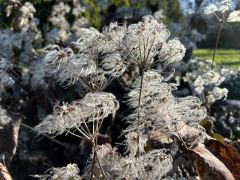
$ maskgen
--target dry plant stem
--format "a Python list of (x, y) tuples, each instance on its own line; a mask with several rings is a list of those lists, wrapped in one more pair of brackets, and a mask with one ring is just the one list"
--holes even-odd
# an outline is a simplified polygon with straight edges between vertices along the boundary
[(93, 180), (94, 172), (94, 167), (96, 162), (96, 160), (98, 164), (100, 169), (101, 173), (103, 176), (105, 180), (108, 180), (107, 176), (106, 176), (104, 171), (102, 167), (98, 157), (96, 148), (97, 142), (97, 136), (95, 136), (93, 142), (92, 140), (93, 152), (93, 160), (91, 170), (91, 180)]
[[(66, 144), (59, 141), (45, 134), (41, 133), (41, 135), (50, 140), (61, 146), (66, 147)], [(21, 123), (21, 126), (26, 128), (32, 131), (33, 131), (33, 128), (24, 123)]]
[(211, 69), (213, 69), (213, 65), (215, 58), (215, 56), (218, 45), (221, 33), (224, 23), (224, 20), (221, 20), (221, 23), (219, 28), (216, 42), (215, 47), (213, 53), (212, 60)]
[[(138, 110), (140, 110), (141, 106), (141, 100), (143, 85), (144, 72), (144, 68), (142, 67), (140, 67), (140, 75), (141, 77), (140, 88), (138, 102)], [(137, 157), (141, 156), (140, 155), (140, 131), (138, 126), (138, 138), (137, 136), (138, 146)], [(138, 112), (138, 121), (140, 121), (140, 112)], [(139, 122), (138, 125), (139, 127)]]
[(94, 147), (95, 154), (96, 158), (97, 161), (101, 172), (105, 180), (109, 180), (108, 179), (102, 167), (97, 154), (96, 147)]
[(93, 147), (94, 151), (93, 149), (93, 158), (91, 170), (91, 175), (90, 179), (93, 180), (94, 172), (94, 168), (96, 155), (95, 146), (95, 141), (92, 142)]

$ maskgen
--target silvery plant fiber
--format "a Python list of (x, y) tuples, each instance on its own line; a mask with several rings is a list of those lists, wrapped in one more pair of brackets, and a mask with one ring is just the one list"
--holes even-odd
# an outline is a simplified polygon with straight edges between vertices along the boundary
[[(42, 66), (46, 77), (52, 77), (64, 87), (80, 84), (85, 91), (85, 95), (82, 99), (67, 103), (55, 106), (53, 113), (49, 115), (38, 125), (35, 128), (36, 132), (56, 135), (64, 133), (68, 133), (93, 142), (96, 135), (100, 133), (101, 126), (106, 118), (110, 115), (114, 118), (119, 108), (119, 103), (113, 93), (104, 92), (105, 88), (115, 79), (120, 78), (126, 71), (129, 67), (134, 66), (138, 69), (139, 75), (132, 84), (128, 96), (128, 104), (133, 113), (125, 118), (128, 126), (122, 133), (126, 138), (124, 144), (126, 147), (126, 152), (124, 156), (117, 152), (117, 148), (113, 147), (109, 144), (94, 147), (93, 153), (82, 172), (82, 178), (103, 179), (158, 179), (171, 178), (166, 175), (171, 171), (173, 159), (169, 149), (158, 149), (146, 151), (146, 146), (148, 139), (148, 133), (152, 130), (157, 130), (163, 133), (172, 134), (176, 132), (176, 128), (182, 123), (191, 124), (196, 124), (206, 116), (206, 109), (201, 106), (201, 101), (196, 97), (191, 96), (179, 98), (175, 97), (171, 92), (177, 88), (176, 84), (167, 83), (162, 74), (167, 68), (170, 65), (181, 60), (185, 54), (185, 48), (177, 38), (170, 39), (170, 33), (164, 24), (159, 23), (151, 16), (145, 16), (142, 20), (136, 24), (129, 25), (125, 24), (112, 23), (101, 32), (93, 28), (82, 28), (78, 30), (80, 36), (78, 40), (63, 48), (57, 45), (50, 45), (43, 49), (45, 55), (42, 60)], [(70, 178), (77, 179), (75, 175), (68, 173)], [(75, 166), (73, 172), (77, 172)], [(65, 171), (67, 167), (62, 169)]]

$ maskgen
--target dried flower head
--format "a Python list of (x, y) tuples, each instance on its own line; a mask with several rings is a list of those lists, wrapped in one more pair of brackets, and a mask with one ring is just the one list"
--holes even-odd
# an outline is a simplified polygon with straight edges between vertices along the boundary
[(176, 86), (162, 82), (162, 78), (157, 72), (151, 71), (146, 71), (143, 80), (144, 86), (142, 87), (141, 106), (139, 109), (138, 104), (138, 100), (139, 94), (140, 82), (138, 79), (134, 84), (135, 88), (129, 93), (129, 103), (131, 107), (135, 109), (133, 114), (129, 115), (127, 119), (130, 126), (123, 132), (130, 132), (135, 130), (139, 130), (143, 132), (147, 131), (151, 129), (159, 129), (165, 133), (171, 133), (175, 128), (175, 124), (179, 122), (184, 122), (188, 124), (197, 123), (201, 120), (205, 118), (206, 114), (205, 108), (201, 106), (201, 102), (198, 98), (190, 96), (183, 98), (177, 98), (172, 95), (172, 90)]
[(34, 175), (31, 177), (37, 178), (41, 180), (51, 179), (52, 180), (59, 180), (57, 179), (66, 180), (77, 180), (81, 179), (79, 175), (80, 171), (77, 165), (78, 164), (68, 164), (67, 166), (58, 168), (54, 168), (54, 167), (48, 170), (45, 174), (41, 175)]
[(228, 89), (224, 88), (214, 87), (212, 91), (208, 94), (207, 98), (207, 102), (211, 104), (212, 103), (216, 102), (216, 101), (221, 99), (224, 98), (224, 99), (226, 98), (228, 93)]
[[(62, 134), (64, 132), (69, 132), (71, 129), (76, 128), (80, 131), (85, 138), (90, 138), (92, 132), (98, 132), (100, 128), (102, 122), (107, 116), (111, 114), (114, 116), (119, 107), (118, 101), (116, 99), (112, 94), (103, 92), (98, 92), (94, 93), (89, 93), (82, 99), (78, 101), (74, 102), (70, 104), (64, 104), (61, 106), (55, 106), (53, 114), (46, 117), (40, 124), (35, 127), (35, 130), (40, 133), (58, 134)], [(88, 123), (94, 123), (93, 127)], [(93, 130), (89, 133), (89, 129)], [(97, 127), (95, 126), (97, 122)], [(86, 132), (86, 128), (88, 129)], [(82, 129), (82, 131), (79, 130)]]
[[(121, 156), (117, 153), (115, 148), (112, 148), (110, 144), (102, 144), (104, 145), (97, 146), (97, 150), (96, 152), (98, 157), (99, 163), (95, 163), (94, 170), (94, 179), (104, 178), (103, 177), (103, 176), (100, 169), (101, 167), (104, 171), (105, 175), (108, 179), (118, 179), (118, 178), (121, 174), (121, 168), (119, 163), (120, 157)], [(92, 159), (90, 159), (89, 162), (85, 168), (83, 173), (82, 178), (89, 179), (92, 166)]]
[(12, 120), (7, 113), (7, 111), (0, 106), (0, 129), (4, 127), (5, 125), (9, 124)]
[(127, 148), (127, 152), (131, 153), (128, 155), (135, 157), (138, 153), (143, 154), (145, 151), (145, 149), (144, 149), (146, 145), (146, 143), (148, 139), (146, 135), (145, 134), (137, 133), (133, 131), (134, 132), (130, 132), (125, 135), (126, 137), (126, 141), (125, 143)]
[(169, 172), (172, 168), (172, 157), (166, 153), (164, 149), (160, 150), (154, 150), (147, 153), (137, 158), (131, 157), (127, 157), (120, 159), (120, 164), (122, 168), (122, 173), (120, 177), (123, 178), (130, 179), (134, 178), (139, 179), (160, 179)]

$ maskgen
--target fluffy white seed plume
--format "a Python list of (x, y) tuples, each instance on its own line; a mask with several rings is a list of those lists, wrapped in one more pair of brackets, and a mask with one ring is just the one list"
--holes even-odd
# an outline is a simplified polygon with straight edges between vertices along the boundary
[(224, 80), (225, 78), (221, 76), (218, 72), (214, 71), (207, 71), (209, 72), (198, 75), (196, 79), (193, 83), (194, 88), (197, 93), (199, 94), (203, 93), (203, 92), (205, 88), (205, 87), (210, 86), (210, 88), (215, 86), (219, 86)]
[[(150, 70), (144, 73), (143, 81), (144, 87), (143, 85), (142, 90), (141, 101), (143, 105), (147, 105), (149, 102), (154, 101), (154, 98), (157, 97), (167, 97), (171, 91), (171, 86), (166, 83), (162, 83), (163, 79), (163, 78), (161, 75), (154, 71), (150, 71)], [(141, 79), (140, 77), (137, 79), (136, 79), (132, 86), (132, 90), (130, 91), (128, 95), (130, 99), (129, 100), (129, 105), (133, 108), (137, 108), (138, 106), (138, 100), (140, 91), (140, 87)]]
[(240, 22), (240, 10), (236, 11), (234, 11), (230, 13), (228, 17), (227, 22)]
[(167, 29), (164, 24), (160, 24), (151, 16), (145, 16), (142, 21), (137, 24), (132, 24), (128, 26), (127, 32), (123, 39), (123, 45), (129, 53), (126, 55), (131, 57), (131, 59), (134, 63), (148, 65), (152, 64), (155, 56), (159, 53), (159, 49), (161, 48), (162, 44), (166, 42), (170, 35), (169, 31)]
[(104, 37), (99, 31), (93, 28), (82, 28), (79, 30), (79, 34), (81, 31), (81, 34), (78, 40), (72, 44), (80, 51), (78, 52), (87, 52), (96, 53), (96, 51), (101, 51), (99, 44), (101, 44)]
[(230, 12), (231, 2), (232, 4), (231, 0), (221, 0), (220, 4), (221, 5), (217, 6), (213, 4), (210, 4), (210, 5), (206, 7), (205, 14), (214, 14), (218, 21), (221, 22), (239, 22), (240, 20), (240, 11), (238, 10)]
[(114, 53), (106, 55), (102, 61), (102, 68), (106, 74), (107, 74), (114, 77), (116, 76), (117, 77), (123, 74), (125, 71), (127, 67), (127, 65), (123, 60), (120, 54), (118, 53)]
[(207, 6), (205, 10), (205, 14), (211, 14), (216, 12), (219, 11), (223, 14), (224, 13), (229, 10), (229, 9), (231, 5), (231, 0), (221, 0), (220, 6), (216, 6), (215, 4), (211, 4)]
[(78, 54), (72, 56), (70, 61), (68, 63), (64, 64), (64, 67), (57, 73), (56, 77), (58, 81), (58, 82), (62, 83), (66, 83), (65, 82), (69, 85), (75, 84), (75, 82), (80, 81), (78, 80), (82, 77), (86, 77), (90, 75), (95, 73), (97, 68), (96, 65), (95, 61), (90, 58), (92, 57), (87, 54)]
[(120, 178), (125, 179), (142, 179), (140, 180), (149, 179), (161, 179), (168, 172), (172, 169), (172, 157), (166, 153), (164, 149), (160, 149), (162, 150), (153, 150), (137, 158), (131, 157), (127, 157), (120, 159), (120, 164), (122, 169), (122, 173), (120, 177)]
[[(61, 134), (67, 131), (68, 133), (72, 128), (76, 128), (82, 125), (85, 129), (88, 123), (98, 123), (103, 120), (111, 114), (114, 116), (119, 107), (118, 101), (116, 100), (115, 96), (110, 93), (100, 92), (95, 93), (89, 93), (82, 99), (78, 101), (74, 102), (70, 104), (64, 104), (61, 106), (56, 106), (52, 115), (47, 116), (40, 124), (35, 127), (35, 130), (40, 133), (57, 134)], [(83, 136), (87, 135), (87, 138), (91, 135), (87, 134), (83, 134)], [(97, 130), (99, 129), (94, 129), (94, 131)], [(101, 127), (94, 127), (99, 128)]]
[(0, 129), (4, 127), (5, 125), (9, 124), (12, 120), (8, 115), (6, 110), (4, 109), (0, 106)]
[(47, 53), (43, 59), (44, 65), (45, 63), (46, 72), (50, 74), (54, 74), (58, 72), (60, 69), (64, 69), (65, 67), (71, 59), (72, 58), (74, 54), (72, 50), (73, 49), (67, 48), (62, 49), (58, 46), (53, 45), (55, 46), (50, 46), (45, 48), (45, 51), (47, 51)]
[(45, 65), (44, 62), (40, 59), (33, 61), (30, 63), (29, 70), (29, 74), (30, 72), (32, 76), (31, 77), (31, 86), (32, 90), (36, 90), (40, 87), (47, 87), (47, 85), (45, 81), (44, 82), (45, 72), (45, 67), (44, 69)]
[(148, 140), (147, 135), (139, 133), (137, 133), (133, 131), (134, 132), (130, 132), (125, 135), (126, 139), (125, 144), (127, 148), (127, 152), (130, 154), (128, 155), (134, 157), (138, 154), (137, 153), (143, 154), (145, 151), (145, 149), (144, 149), (146, 145), (147, 141)]
[(77, 165), (75, 164), (69, 164), (65, 167), (57, 168), (52, 168), (53, 175), (52, 178), (55, 179), (60, 179), (58, 178), (65, 180), (71, 179), (75, 180), (79, 179), (79, 173), (80, 171)]
[[(145, 72), (143, 81), (144, 85), (142, 89), (141, 103), (141, 107), (138, 109), (138, 100), (139, 94), (140, 82), (138, 79), (134, 84), (135, 88), (129, 93), (129, 105), (134, 109), (134, 113), (128, 116), (128, 120), (129, 126), (124, 132), (130, 132), (134, 130), (139, 130), (143, 132), (149, 129), (159, 129), (165, 133), (171, 133), (172, 130), (174, 130), (174, 124), (181, 122), (184, 122), (188, 124), (194, 124), (205, 118), (206, 114), (205, 108), (201, 106), (201, 102), (198, 98), (190, 96), (183, 98), (176, 98), (172, 95), (172, 91), (175, 86), (167, 83), (161, 82), (162, 78), (157, 72), (151, 71)], [(138, 118), (140, 115), (140, 119)]]
[(117, 22), (114, 23), (110, 23), (110, 25), (109, 26), (104, 28), (102, 33), (103, 33), (106, 39), (109, 43), (111, 45), (111, 49), (119, 49), (121, 46), (122, 41), (127, 31), (127, 27), (125, 23), (123, 26), (119, 26)]
[(7, 59), (0, 57), (0, 93), (6, 88), (13, 85), (14, 83), (14, 81), (10, 75), (9, 77), (9, 73), (8, 75), (7, 71), (12, 68), (12, 64), (8, 61), (7, 60)]
[(222, 99), (223, 97), (224, 99), (227, 98), (228, 90), (229, 89), (224, 88), (214, 87), (214, 88), (209, 94), (207, 97), (207, 102), (211, 104), (218, 100)]
[[(105, 144), (97, 146), (97, 151), (96, 151), (98, 158), (100, 164), (102, 169), (103, 169), (106, 177), (110, 180), (118, 179), (121, 174), (120, 157), (121, 156), (117, 153), (115, 148), (112, 148), (110, 144)], [(82, 178), (86, 179), (90, 179), (91, 170), (92, 166), (92, 162), (91, 159), (85, 168), (82, 177)], [(94, 170), (93, 169), (94, 175), (94, 179), (104, 179), (100, 169), (100, 167), (98, 163), (95, 163)]]
[(78, 164), (68, 164), (67, 166), (56, 168), (52, 167), (54, 168), (48, 169), (48, 170), (45, 174), (41, 175), (34, 175), (31, 177), (37, 178), (41, 180), (52, 179), (50, 180), (55, 180), (59, 179), (64, 180), (77, 180), (81, 179), (79, 175), (80, 171), (77, 165)]
[[(138, 158), (131, 156), (122, 157), (117, 154), (116, 150), (112, 148), (109, 144), (105, 144), (97, 147), (97, 152), (99, 161), (104, 172), (108, 179), (112, 180), (117, 179), (138, 179), (142, 180), (149, 179), (160, 179), (169, 172), (172, 168), (172, 159), (171, 155), (169, 155), (165, 149), (157, 150), (153, 150), (147, 153), (142, 154)], [(94, 180), (102, 176), (99, 165), (98, 163), (95, 163), (94, 172)], [(89, 179), (91, 168), (91, 162), (84, 170), (83, 178)]]
[[(81, 34), (77, 42), (72, 43), (78, 51), (75, 55), (72, 49), (68, 48), (62, 49), (57, 46), (53, 46), (51, 51), (48, 52), (44, 58), (44, 63), (45, 61), (47, 71), (53, 73), (59, 82), (63, 83), (67, 82), (67, 85), (71, 85), (78, 81), (89, 91), (103, 90), (115, 77), (118, 77), (124, 73), (129, 64), (135, 63), (143, 69), (147, 69), (161, 62), (164, 66), (164, 68), (173, 63), (182, 59), (185, 54), (185, 49), (178, 39), (174, 39), (167, 41), (170, 35), (170, 34), (165, 25), (159, 23), (151, 16), (145, 16), (142, 21), (136, 24), (132, 24), (127, 27), (126, 25), (120, 26), (116, 23), (111, 23), (110, 26), (105, 28), (102, 33), (93, 28), (80, 28)], [(102, 79), (98, 83), (93, 79)]]
[(211, 14), (217, 11), (218, 11), (218, 9), (216, 5), (215, 4), (211, 4), (207, 6), (205, 10), (205, 14)]
[(176, 38), (175, 39), (169, 40), (167, 43), (163, 44), (163, 46), (161, 50), (158, 55), (159, 55), (160, 62), (163, 62), (164, 66), (164, 70), (169, 64), (171, 64), (178, 61), (182, 60), (183, 56), (184, 57), (186, 49), (185, 48), (181, 42)]
[(219, 9), (221, 13), (224, 13), (230, 9), (231, 5), (231, 0), (221, 0), (220, 8)]
[(188, 97), (180, 98), (175, 98), (175, 102), (174, 109), (170, 109), (170, 112), (172, 117), (176, 122), (181, 121), (182, 121), (188, 124), (196, 124), (198, 123), (206, 117), (206, 109), (201, 105), (202, 103), (199, 98), (191, 96), (186, 96)]

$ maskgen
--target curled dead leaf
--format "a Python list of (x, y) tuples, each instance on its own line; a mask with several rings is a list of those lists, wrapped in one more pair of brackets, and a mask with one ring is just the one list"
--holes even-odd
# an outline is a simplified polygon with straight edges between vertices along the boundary
[(6, 167), (5, 165), (4, 167), (4, 165), (0, 163), (0, 179), (3, 180), (12, 180), (12, 178)]
[(189, 148), (189, 151), (191, 155), (193, 158), (196, 169), (199, 176), (202, 180), (212, 180), (210, 179), (219, 180), (233, 180), (235, 179), (233, 175), (227, 167), (216, 157), (208, 150), (205, 148), (203, 144), (201, 144), (191, 150)]
[(235, 178), (236, 179), (240, 179), (240, 156), (235, 148), (229, 144), (213, 139), (207, 139), (205, 143), (206, 148), (220, 160), (224, 163), (226, 167), (230, 170)]
[(159, 131), (151, 131), (149, 134), (149, 139), (154, 142), (157, 141), (161, 143), (162, 144), (169, 144), (173, 142), (173, 139), (169, 136)]
[(177, 131), (176, 136), (181, 137), (185, 144), (189, 146), (196, 143), (203, 142), (203, 140), (206, 136), (206, 133), (203, 131), (204, 130), (199, 128), (193, 127), (183, 122), (178, 122), (176, 126)]
[(9, 166), (12, 159), (16, 152), (16, 148), (18, 143), (18, 135), (20, 127), (21, 119), (21, 117), (13, 115), (11, 115), (12, 120), (9, 124), (5, 125), (1, 130), (0, 128), (0, 154), (4, 154), (4, 165), (5, 163), (7, 167)]

